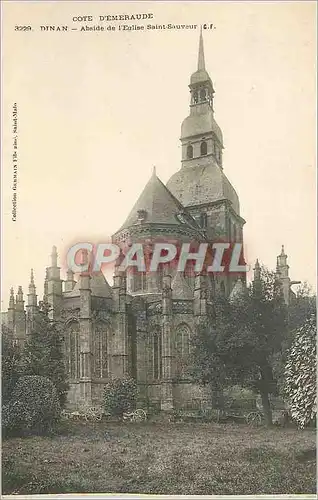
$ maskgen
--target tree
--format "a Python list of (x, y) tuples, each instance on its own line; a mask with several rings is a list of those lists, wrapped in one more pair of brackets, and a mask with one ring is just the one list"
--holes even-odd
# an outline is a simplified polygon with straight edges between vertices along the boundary
[(273, 359), (273, 368), (276, 380), (277, 380), (279, 393), (283, 395), (284, 394), (285, 374), (285, 366), (287, 362), (287, 357), (297, 331), (304, 325), (306, 321), (316, 310), (316, 298), (310, 286), (307, 282), (303, 282), (298, 288), (294, 296), (291, 297), (287, 312), (287, 328), (286, 333), (282, 341), (282, 349), (274, 354)]
[(274, 377), (272, 362), (274, 354), (281, 350), (282, 342), (286, 334), (287, 320), (287, 313), (280, 287), (277, 282), (275, 273), (269, 271), (264, 267), (260, 269), (261, 277), (258, 283), (254, 282), (235, 302), (223, 298), (216, 300), (213, 327), (209, 323), (200, 329), (194, 340), (191, 371), (194, 379), (202, 383), (208, 383), (217, 388), (221, 385), (240, 384), (244, 386), (251, 387), (261, 396), (264, 415), (266, 424), (271, 426), (272, 420), (270, 401), (270, 394), (277, 394), (277, 388), (276, 381)]
[(24, 375), (37, 375), (46, 377), (52, 381), (56, 388), (58, 394), (61, 407), (63, 408), (66, 402), (68, 386), (64, 359), (63, 346), (63, 338), (57, 324), (49, 320), (48, 313), (48, 307), (43, 303), (41, 309), (34, 319), (31, 332), (25, 344), (22, 356), (22, 369)]
[(285, 368), (285, 392), (287, 400), (289, 404), (291, 414), (293, 418), (299, 425), (302, 428), (315, 418), (316, 412), (316, 397), (317, 393), (316, 376), (316, 344), (317, 340), (316, 327), (316, 315), (313, 311), (307, 319), (303, 326), (299, 328), (296, 333), (290, 349), (287, 356), (287, 362)]
[(316, 311), (316, 297), (310, 285), (306, 281), (300, 285), (295, 294), (294, 298), (292, 299), (288, 308), (288, 327), (290, 334), (290, 340), (292, 340), (292, 334), (300, 328), (304, 324), (311, 314)]
[(2, 363), (1, 361), (2, 369), (2, 404), (6, 403), (10, 398), (15, 385), (20, 375), (19, 365), (20, 361), (20, 351), (18, 345), (14, 344), (12, 340), (12, 334), (5, 325), (1, 325), (1, 342), (2, 346), (1, 350), (2, 356)]

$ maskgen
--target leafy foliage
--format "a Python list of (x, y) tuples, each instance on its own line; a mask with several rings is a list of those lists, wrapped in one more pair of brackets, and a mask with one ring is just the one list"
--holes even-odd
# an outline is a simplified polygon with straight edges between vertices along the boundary
[(135, 409), (136, 405), (137, 387), (135, 380), (129, 377), (123, 378), (116, 378), (112, 380), (105, 386), (104, 393), (104, 403), (105, 411), (115, 416), (122, 416), (124, 412), (129, 412)]
[(285, 391), (290, 407), (291, 415), (298, 424), (302, 428), (312, 420), (316, 414), (316, 397), (317, 393), (316, 376), (316, 314), (312, 313), (303, 326), (297, 332), (288, 354), (287, 362), (285, 368)]
[(10, 333), (6, 328), (7, 327), (2, 326), (1, 337), (2, 348), (1, 352), (2, 356), (2, 403), (5, 404), (10, 398), (15, 385), (20, 375), (19, 367), (20, 359), (20, 351), (18, 345), (12, 343), (12, 339)]
[(32, 331), (25, 344), (22, 359), (22, 370), (24, 375), (37, 375), (49, 378), (56, 387), (61, 407), (65, 407), (68, 387), (63, 350), (63, 339), (61, 333), (57, 324), (50, 321), (48, 317), (48, 311), (44, 304), (39, 314), (35, 317)]
[(272, 357), (281, 350), (287, 326), (287, 313), (279, 285), (277, 283), (275, 273), (268, 271), (264, 266), (261, 270), (261, 281), (258, 287), (252, 286), (235, 303), (225, 299), (217, 299), (215, 306), (215, 317), (212, 324), (207, 324), (199, 328), (198, 334), (194, 339), (194, 344), (192, 365), (190, 370), (193, 377), (199, 383), (208, 384), (217, 389), (221, 386), (237, 384), (252, 388), (261, 395), (265, 419), (270, 426), (271, 420), (269, 394), (276, 394), (277, 389), (272, 366)]
[(10, 400), (3, 408), (2, 421), (3, 429), (5, 434), (27, 434), (31, 433), (42, 434), (51, 431), (59, 420), (61, 410), (58, 397), (57, 392), (53, 384), (49, 379), (39, 376), (23, 376), (17, 381)]

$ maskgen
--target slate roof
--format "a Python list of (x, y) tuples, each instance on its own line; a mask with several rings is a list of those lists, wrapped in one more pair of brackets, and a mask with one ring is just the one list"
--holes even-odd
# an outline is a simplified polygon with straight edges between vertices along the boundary
[(167, 184), (168, 189), (174, 194), (185, 207), (194, 206), (219, 201), (225, 199), (230, 201), (235, 212), (238, 216), (240, 213), (239, 200), (238, 195), (220, 167), (214, 162), (207, 166), (201, 166), (183, 167), (170, 178)]
[[(112, 294), (112, 290), (102, 272), (98, 273), (95, 273), (91, 276), (90, 281), (90, 287), (92, 296), (104, 297), (105, 298), (110, 298)], [(74, 288), (71, 292), (66, 292), (62, 295), (67, 298), (70, 297), (75, 297), (80, 295), (80, 279), (76, 284)]]
[(143, 221), (144, 224), (176, 225), (177, 226), (185, 223), (197, 230), (201, 230), (191, 215), (186, 212), (184, 207), (180, 202), (168, 189), (157, 176), (154, 169), (154, 171), (152, 175), (124, 223), (119, 230), (138, 224), (138, 211), (145, 211), (145, 217)]
[(221, 129), (214, 118), (212, 109), (207, 109), (203, 108), (201, 112), (196, 112), (192, 111), (189, 116), (184, 119), (181, 126), (181, 137), (184, 139), (198, 135), (202, 135), (207, 134), (213, 132), (218, 139), (221, 145), (223, 146), (223, 135)]

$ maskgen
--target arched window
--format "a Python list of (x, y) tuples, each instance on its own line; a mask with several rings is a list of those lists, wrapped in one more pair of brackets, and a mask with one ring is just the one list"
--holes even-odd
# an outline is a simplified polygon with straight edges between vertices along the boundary
[(97, 323), (94, 329), (93, 348), (93, 359), (94, 365), (93, 372), (95, 378), (106, 378), (108, 375), (108, 370), (107, 347), (107, 326), (103, 323)]
[(206, 99), (206, 91), (205, 89), (201, 89), (200, 92), (200, 99), (201, 101), (205, 101)]
[(153, 335), (153, 349), (152, 364), (153, 378), (156, 379), (160, 379), (162, 376), (162, 352), (161, 337), (161, 333), (158, 326), (158, 328), (154, 330)]
[(193, 95), (193, 103), (196, 104), (198, 103), (198, 92), (194, 92)]
[(200, 148), (200, 152), (201, 156), (204, 155), (208, 154), (207, 153), (207, 145), (206, 141), (202, 141), (204, 142), (201, 142)]
[(193, 157), (193, 146), (189, 144), (187, 147), (187, 159), (192, 159)]
[(133, 287), (132, 291), (136, 292), (140, 292), (148, 290), (147, 289), (147, 279), (146, 272), (142, 272), (137, 270), (134, 270), (132, 274), (133, 278), (132, 280), (133, 286)]
[(175, 345), (176, 357), (176, 375), (180, 377), (184, 376), (187, 364), (190, 351), (190, 329), (186, 324), (182, 324), (177, 328), (176, 333), (176, 341)]
[(201, 212), (200, 219), (200, 224), (203, 229), (206, 229), (207, 227), (207, 215), (204, 211), (202, 214)]
[(79, 359), (79, 324), (77, 321), (73, 321), (68, 325), (65, 339), (66, 355), (66, 368), (68, 375), (70, 379), (75, 379), (79, 378), (80, 374)]

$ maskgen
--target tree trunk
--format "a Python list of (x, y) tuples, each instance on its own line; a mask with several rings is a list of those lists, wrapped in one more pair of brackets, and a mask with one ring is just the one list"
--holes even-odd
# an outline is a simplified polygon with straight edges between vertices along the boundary
[(273, 425), (272, 420), (272, 412), (270, 404), (269, 396), (268, 392), (264, 391), (261, 391), (260, 395), (261, 395), (262, 404), (265, 421), (265, 425), (268, 427), (270, 427)]

